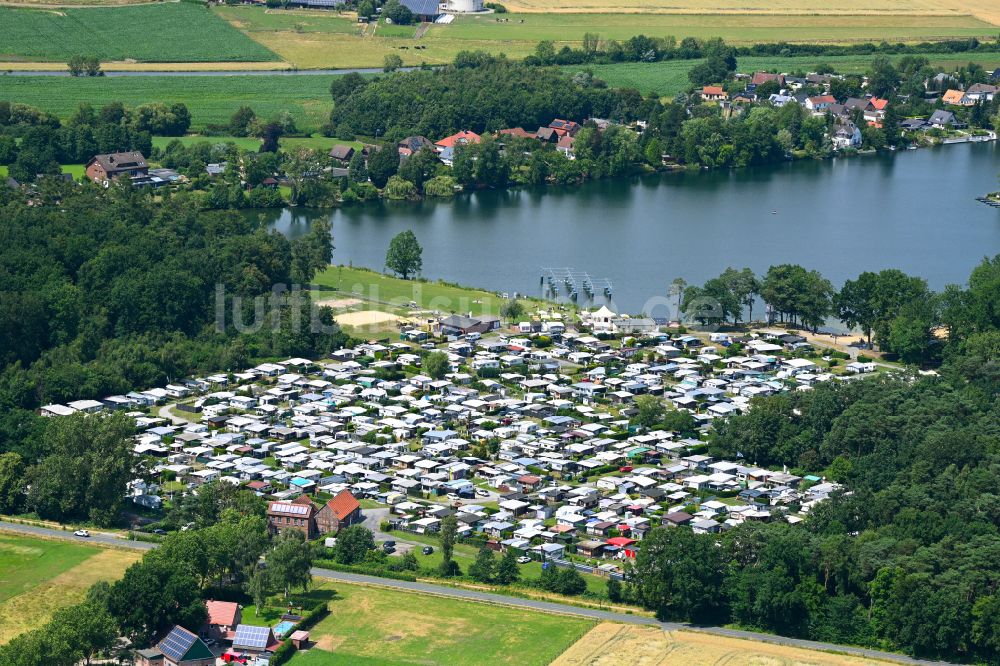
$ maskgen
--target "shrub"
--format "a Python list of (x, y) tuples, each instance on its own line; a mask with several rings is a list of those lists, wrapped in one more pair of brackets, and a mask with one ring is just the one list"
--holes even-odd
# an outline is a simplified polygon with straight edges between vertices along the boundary
[(387, 199), (394, 200), (405, 200), (415, 198), (417, 193), (415, 185), (411, 182), (394, 175), (389, 178), (384, 190), (384, 194)]
[(285, 640), (274, 652), (269, 662), (271, 666), (281, 666), (289, 661), (295, 654), (297, 650), (291, 641)]
[(438, 176), (427, 180), (424, 184), (424, 192), (426, 196), (433, 197), (445, 198), (454, 196), (455, 192), (455, 182), (453, 178), (449, 176)]

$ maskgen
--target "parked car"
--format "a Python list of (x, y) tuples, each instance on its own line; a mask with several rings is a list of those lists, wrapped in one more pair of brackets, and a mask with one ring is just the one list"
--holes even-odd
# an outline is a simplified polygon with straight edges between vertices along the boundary
[(459, 495), (455, 493), (448, 493), (446, 497), (447, 497), (448, 500), (454, 501), (458, 501), (461, 499)]
[(157, 528), (152, 531), (153, 534), (162, 535), (166, 535), (166, 531), (160, 528)]
[(517, 563), (522, 564), (526, 564), (531, 562), (531, 558), (527, 556), (521, 556), (516, 559)]
[(476, 496), (483, 497), (489, 497), (489, 492), (484, 489), (480, 488), (475, 491)]
[(431, 546), (424, 546), (422, 549), (422, 553), (425, 555), (431, 555), (434, 551), (433, 547)]
[(82, 537), (86, 538), (90, 536), (89, 531), (82, 529), (74, 532), (74, 535), (78, 537)]

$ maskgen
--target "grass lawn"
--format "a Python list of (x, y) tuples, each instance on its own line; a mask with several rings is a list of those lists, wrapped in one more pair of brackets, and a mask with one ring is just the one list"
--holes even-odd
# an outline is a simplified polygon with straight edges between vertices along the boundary
[(270, 118), (285, 110), (292, 114), (300, 128), (314, 131), (327, 121), (333, 103), (328, 91), (332, 77), (315, 75), (235, 75), (215, 77), (193, 76), (148, 76), (83, 78), (40, 76), (0, 76), (0, 99), (28, 104), (53, 113), (62, 118), (70, 117), (82, 101), (99, 107), (113, 101), (119, 101), (130, 107), (152, 102), (185, 102), (192, 116), (192, 130), (197, 131), (209, 124), (225, 124), (240, 106), (251, 106), (261, 118)]
[(0, 644), (29, 629), (47, 621), (57, 609), (81, 601), (90, 585), (101, 580), (113, 580), (121, 576), (127, 566), (141, 557), (140, 553), (122, 550), (104, 549), (81, 544), (31, 538), (0, 533)]
[(181, 2), (125, 7), (101, 8), (70, 8), (57, 11), (0, 7), (0, 25), (4, 26), (0, 49), (0, 60), (13, 59), (63, 61), (74, 55), (81, 54), (98, 57), (105, 61), (129, 59), (158, 62), (185, 61), (267, 61), (277, 59), (271, 51), (243, 34), (199, 4)]
[(586, 619), (530, 612), (524, 610), (380, 588), (329, 582), (322, 585), (338, 592), (330, 604), (331, 614), (311, 630), (311, 639), (317, 643), (313, 649), (295, 656), (291, 663), (297, 666), (340, 664), (513, 664), (524, 666), (548, 664), (595, 625)]
[(98, 552), (96, 548), (77, 544), (28, 538), (5, 533), (0, 535), (0, 603), (23, 593), (44, 582), (74, 567)]
[(461, 312), (466, 313), (470, 311), (476, 316), (486, 313), (496, 315), (503, 300), (496, 293), (437, 282), (404, 280), (365, 269), (345, 266), (332, 266), (317, 274), (312, 283), (333, 290), (320, 294), (324, 300), (356, 297), (393, 304), (398, 307), (404, 307), (411, 301), (415, 301), (419, 307), (432, 310)]

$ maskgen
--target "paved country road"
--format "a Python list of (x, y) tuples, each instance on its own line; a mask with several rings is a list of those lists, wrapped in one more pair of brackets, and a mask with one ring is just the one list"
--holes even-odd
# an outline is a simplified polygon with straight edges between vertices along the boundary
[[(533, 611), (572, 615), (603, 621), (655, 626), (667, 631), (682, 630), (780, 645), (884, 660), (897, 663), (930, 666), (946, 666), (948, 662), (929, 661), (877, 650), (839, 645), (719, 627), (700, 627), (682, 623), (660, 622), (653, 618), (575, 606), (556, 602), (540, 601), (428, 583), (401, 581), (313, 567), (312, 574), (317, 577), (348, 583), (382, 586), (406, 591), (439, 595), (476, 602), (492, 603), (522, 608)], [(73, 536), (72, 532), (0, 521), (0, 529), (27, 535), (103, 544), (139, 550), (149, 550), (156, 547), (155, 543), (133, 541), (111, 534), (92, 532), (90, 539)]]

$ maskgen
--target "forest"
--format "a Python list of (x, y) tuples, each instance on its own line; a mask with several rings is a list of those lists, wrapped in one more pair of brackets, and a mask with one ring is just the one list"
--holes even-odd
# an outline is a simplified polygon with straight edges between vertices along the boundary
[[(312, 304), (296, 292), (273, 293), (273, 285), (307, 284), (317, 270), (331, 261), (332, 238), (328, 224), (318, 224), (300, 239), (291, 241), (234, 212), (199, 211), (184, 192), (156, 201), (150, 193), (124, 185), (105, 190), (96, 185), (44, 180), (30, 193), (0, 187), (0, 281), (0, 453), (37, 441), (38, 424), (29, 411), (45, 403), (123, 393), (200, 372), (238, 370), (261, 358), (318, 355), (342, 346), (346, 338), (332, 326), (332, 313), (322, 308), (315, 316), (327, 326), (315, 332), (295, 320), (310, 321)], [(216, 326), (217, 289), (223, 292), (228, 309), (250, 322), (256, 296), (269, 295), (262, 301), (267, 325), (247, 334)], [(25, 460), (35, 461), (41, 454), (29, 452)], [(243, 298), (241, 309), (235, 311), (237, 297)]]
[(612, 118), (628, 121), (643, 117), (655, 102), (644, 98), (637, 90), (610, 89), (592, 77), (571, 77), (555, 69), (532, 67), (480, 52), (462, 52), (452, 65), (430, 71), (401, 72), (373, 79), (347, 75), (334, 81), (331, 91), (335, 104), (326, 132), (341, 139), (361, 135), (399, 140), (411, 134), (440, 137), (465, 129), (479, 133), (520, 126), (533, 129), (547, 125), (553, 118), (584, 119), (589, 117)]
[(708, 441), (708, 454), (771, 467), (784, 465), (798, 474), (812, 474), (842, 483), (844, 490), (814, 509), (800, 526), (781, 522), (741, 526), (720, 536), (672, 528), (656, 529), (646, 538), (623, 594), (667, 619), (720, 623), (831, 642), (872, 646), (954, 661), (997, 663), (1000, 658), (1000, 291), (1000, 256), (977, 266), (966, 288), (951, 286), (943, 296), (922, 296), (931, 302), (943, 297), (947, 335), (938, 339), (942, 364), (931, 374), (904, 373), (887, 378), (826, 384), (805, 392), (792, 391), (753, 400), (750, 411), (715, 423)]

